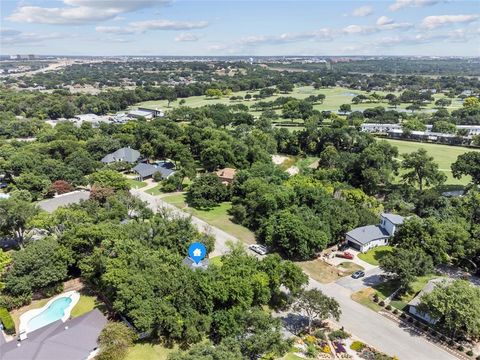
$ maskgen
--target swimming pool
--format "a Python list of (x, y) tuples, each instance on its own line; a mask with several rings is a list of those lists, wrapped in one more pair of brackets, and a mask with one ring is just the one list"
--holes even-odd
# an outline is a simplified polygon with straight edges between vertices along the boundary
[(29, 331), (33, 331), (42, 327), (49, 324), (62, 319), (65, 314), (65, 311), (73, 301), (70, 297), (61, 297), (52, 302), (45, 310), (28, 321), (28, 324), (27, 324)]
[(71, 311), (78, 302), (80, 298), (80, 294), (76, 291), (69, 291), (58, 295), (47, 302), (43, 307), (30, 310), (21, 315), (20, 314), (19, 334), (25, 336), (25, 339), (27, 333), (34, 331), (59, 320), (65, 322), (70, 316)]

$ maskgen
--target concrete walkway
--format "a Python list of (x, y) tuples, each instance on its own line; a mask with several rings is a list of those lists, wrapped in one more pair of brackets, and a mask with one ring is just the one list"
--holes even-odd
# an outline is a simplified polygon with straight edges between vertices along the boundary
[[(401, 328), (394, 322), (352, 300), (350, 296), (354, 291), (345, 286), (336, 283), (322, 284), (310, 278), (308, 288), (318, 288), (327, 295), (334, 298), (339, 302), (342, 312), (340, 322), (348, 332), (353, 333), (359, 339), (385, 353), (396, 356), (401, 360), (448, 360), (457, 358), (412, 332), (407, 328)], [(210, 226), (204, 221), (182, 211), (159, 198), (145, 193), (140, 190), (131, 190), (132, 194), (147, 202), (152, 210), (167, 209), (177, 216), (191, 217), (192, 223), (201, 231), (215, 236), (216, 246), (213, 256), (225, 254), (230, 250), (227, 245), (229, 241), (237, 243), (238, 239), (217, 228)]]

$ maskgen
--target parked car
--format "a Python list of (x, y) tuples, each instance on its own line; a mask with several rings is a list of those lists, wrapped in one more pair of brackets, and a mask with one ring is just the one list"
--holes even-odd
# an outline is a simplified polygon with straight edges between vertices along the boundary
[(347, 259), (352, 260), (354, 259), (354, 255), (352, 253), (348, 252), (345, 252), (341, 253), (337, 253), (336, 256), (339, 257)]
[(351, 275), (352, 278), (357, 279), (365, 276), (365, 272), (360, 270), (355, 272)]
[(0, 183), (0, 189), (7, 188), (8, 186), (8, 184), (6, 183)]
[(268, 249), (265, 246), (256, 244), (253, 244), (249, 246), (249, 249), (261, 255), (266, 255), (268, 253)]

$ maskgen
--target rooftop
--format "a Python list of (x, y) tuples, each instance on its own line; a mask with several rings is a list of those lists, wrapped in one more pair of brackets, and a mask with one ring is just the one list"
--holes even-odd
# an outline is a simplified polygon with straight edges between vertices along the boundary
[(98, 346), (97, 341), (99, 334), (108, 321), (98, 309), (94, 310), (82, 316), (69, 320), (64, 323), (60, 320), (39, 329), (28, 334), (28, 338), (20, 342), (16, 341), (11, 341), (0, 345), (1, 360), (63, 360), (67, 359), (72, 360), (85, 360), (93, 350)]
[(349, 231), (346, 235), (357, 241), (359, 243), (363, 245), (367, 244), (374, 240), (384, 239), (390, 237), (389, 233), (382, 227), (378, 225), (366, 225), (368, 226), (359, 227)]
[(236, 173), (236, 169), (232, 168), (223, 168), (225, 169), (220, 169), (216, 171), (217, 176), (221, 178), (229, 179), (233, 180), (234, 177)]
[(421, 297), (432, 292), (435, 288), (437, 286), (443, 284), (449, 283), (453, 280), (449, 278), (438, 278), (428, 281), (428, 282), (424, 287), (408, 304), (408, 305), (415, 306), (419, 305), (421, 302)]
[(118, 161), (123, 161), (131, 163), (135, 163), (140, 157), (140, 152), (136, 150), (132, 149), (128, 147), (124, 147), (124, 148), (119, 149), (112, 153), (108, 154), (103, 158), (100, 160), (104, 163), (112, 163)]
[(383, 213), (382, 212), (381, 217), (385, 218), (395, 225), (402, 225), (405, 219), (403, 216), (397, 214), (389, 213)]
[(45, 200), (40, 201), (38, 204), (40, 208), (50, 213), (54, 211), (58, 208), (62, 206), (66, 206), (72, 204), (76, 204), (83, 200), (88, 200), (90, 196), (90, 192), (83, 190), (74, 191), (69, 193), (63, 194), (53, 198)]
[(169, 162), (154, 165), (146, 163), (140, 163), (131, 169), (142, 177), (147, 177), (152, 175), (158, 172), (165, 178), (169, 177), (174, 172), (173, 168), (173, 164)]

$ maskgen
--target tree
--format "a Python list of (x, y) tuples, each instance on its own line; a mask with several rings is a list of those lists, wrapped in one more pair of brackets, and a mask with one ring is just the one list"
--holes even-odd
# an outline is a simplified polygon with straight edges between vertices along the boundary
[(0, 233), (8, 234), (15, 238), (20, 247), (22, 247), (25, 239), (25, 234), (29, 220), (33, 218), (39, 211), (37, 206), (26, 200), (14, 195), (8, 199), (0, 201)]
[(343, 113), (344, 114), (348, 113), (346, 112), (351, 112), (351, 105), (349, 104), (342, 104), (341, 106), (340, 104), (339, 112)]
[(440, 108), (444, 108), (450, 105), (451, 105), (452, 101), (451, 99), (445, 98), (441, 98), (435, 101), (435, 105), (439, 107)]
[(338, 321), (341, 314), (340, 306), (336, 300), (325, 295), (319, 289), (302, 290), (292, 307), (293, 311), (307, 316), (308, 322), (308, 332), (312, 333), (312, 326), (314, 321), (323, 321), (328, 318), (332, 318)]
[(474, 97), (469, 97), (465, 98), (463, 103), (463, 107), (468, 108), (476, 108), (480, 106), (480, 101), (478, 98)]
[(72, 185), (66, 181), (62, 180), (58, 180), (54, 182), (51, 185), (49, 192), (55, 194), (64, 194), (72, 191), (73, 189)]
[(207, 89), (205, 92), (206, 97), (212, 98), (213, 97), (217, 98), (221, 98), (223, 95), (222, 91), (218, 89)]
[(136, 336), (135, 335), (134, 331), (129, 328), (124, 324), (119, 322), (109, 322), (100, 333), (99, 338), (100, 352), (96, 359), (101, 360), (121, 360), (125, 358), (127, 354), (128, 348), (132, 346)]
[(33, 173), (22, 173), (19, 177), (15, 179), (16, 185), (18, 189), (23, 190), (27, 190), (31, 194), (33, 199), (37, 199), (46, 195), (50, 186), (50, 181), (46, 175), (37, 175)]
[(277, 89), (281, 92), (284, 93), (288, 93), (292, 91), (293, 91), (293, 89), (294, 85), (287, 81), (284, 81), (277, 85)]
[(459, 179), (463, 176), (471, 176), (473, 183), (479, 185), (480, 183), (480, 152), (471, 151), (458, 156), (457, 160), (451, 165), (452, 173), (455, 178)]
[(435, 132), (444, 133), (455, 134), (457, 130), (457, 129), (455, 124), (447, 121), (439, 120), (441, 121), (437, 121), (433, 124), (432, 131)]
[(106, 170), (101, 170), (94, 173), (89, 176), (89, 183), (92, 185), (103, 188), (109, 188), (115, 190), (128, 190), (130, 187), (128, 183), (126, 178), (121, 174), (113, 170), (105, 169)]
[(327, 233), (321, 228), (322, 224), (310, 209), (306, 208), (289, 208), (275, 213), (266, 220), (260, 230), (261, 237), (267, 245), (278, 250), (291, 259), (298, 259), (305, 260), (311, 258), (318, 252), (324, 249), (328, 243), (329, 237)]
[(452, 338), (456, 338), (464, 336), (477, 340), (480, 336), (480, 289), (467, 281), (457, 280), (452, 283), (444, 283), (435, 287), (431, 293), (422, 296), (421, 300), (420, 309), (426, 313), (432, 318), (438, 320), (436, 326), (446, 329)]
[(381, 257), (379, 262), (381, 269), (390, 274), (399, 282), (400, 288), (404, 291), (408, 291), (411, 283), (414, 281), (416, 276), (422, 276), (433, 272), (434, 268), (432, 258), (419, 248), (396, 248), (393, 252), (389, 253), (382, 257)]
[(70, 251), (61, 245), (53, 238), (49, 237), (27, 244), (23, 251), (15, 252), (13, 256), (13, 265), (8, 271), (5, 276), (5, 290), (9, 293), (15, 296), (30, 295), (33, 291), (42, 289), (59, 283), (67, 278), (68, 272), (68, 267), (73, 261), (72, 255)]
[(407, 110), (413, 111), (411, 112), (413, 113), (421, 109), (421, 105), (418, 103), (414, 103), (412, 104), (407, 106), (406, 109)]
[(426, 186), (435, 185), (440, 185), (446, 181), (446, 175), (439, 171), (438, 166), (433, 157), (428, 155), (427, 151), (423, 148), (421, 148), (414, 152), (401, 155), (404, 157), (401, 167), (407, 171), (407, 172), (402, 175), (403, 180), (407, 183), (412, 184), (417, 184), (421, 192), (426, 184)]
[(215, 206), (228, 198), (228, 187), (221, 183), (220, 179), (214, 174), (206, 174), (195, 179), (189, 187), (186, 198), (189, 205), (196, 208), (210, 208)]

